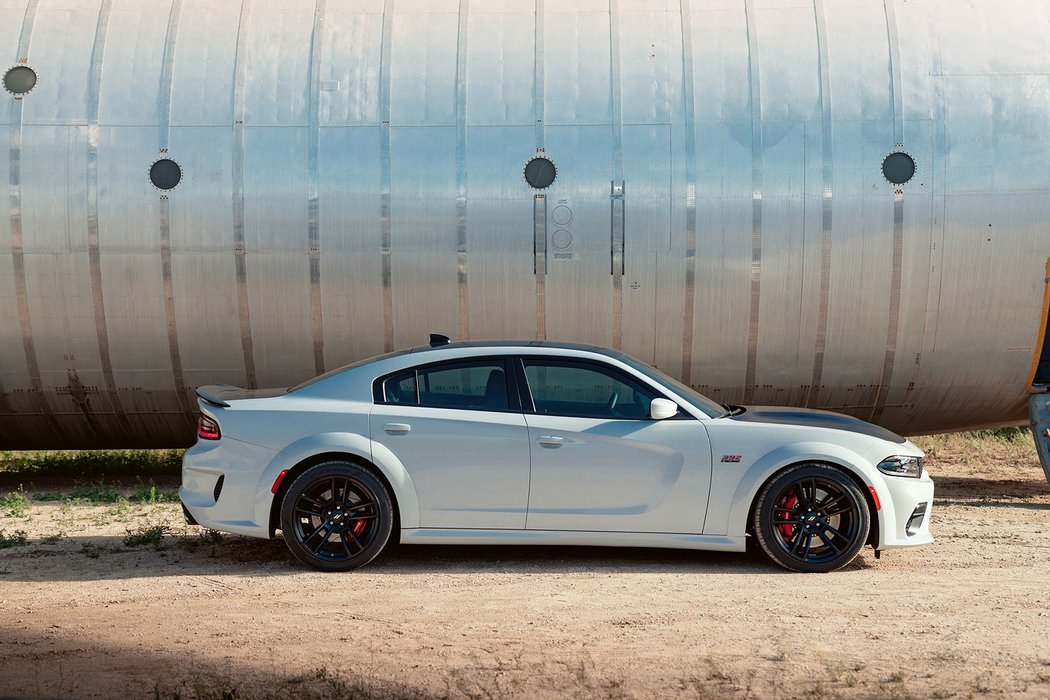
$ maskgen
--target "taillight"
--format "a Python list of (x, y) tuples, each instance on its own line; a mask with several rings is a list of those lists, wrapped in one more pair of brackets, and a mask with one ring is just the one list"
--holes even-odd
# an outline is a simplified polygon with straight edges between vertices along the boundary
[(197, 433), (199, 438), (210, 440), (217, 440), (221, 438), (221, 434), (219, 426), (215, 420), (208, 416), (203, 415), (198, 418), (198, 426)]

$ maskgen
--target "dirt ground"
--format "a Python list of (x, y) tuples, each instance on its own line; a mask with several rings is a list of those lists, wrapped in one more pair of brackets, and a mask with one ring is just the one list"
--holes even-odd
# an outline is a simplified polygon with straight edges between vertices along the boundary
[[(9, 545), (0, 550), (0, 696), (241, 698), (248, 697), (822, 697), (1050, 697), (1050, 492), (1033, 451), (1021, 444), (953, 437), (922, 440), (937, 487), (931, 547), (888, 552), (878, 561), (869, 548), (849, 569), (830, 575), (794, 575), (773, 567), (758, 552), (736, 555), (676, 551), (575, 548), (399, 547), (357, 573), (328, 575), (307, 571), (293, 561), (282, 543), (215, 535), (182, 524), (177, 504), (36, 499), (37, 491), (69, 494), (73, 484), (26, 484), (23, 508), (8, 496), (0, 524)], [(126, 544), (129, 533), (151, 542)], [(162, 495), (176, 484), (161, 482)]]

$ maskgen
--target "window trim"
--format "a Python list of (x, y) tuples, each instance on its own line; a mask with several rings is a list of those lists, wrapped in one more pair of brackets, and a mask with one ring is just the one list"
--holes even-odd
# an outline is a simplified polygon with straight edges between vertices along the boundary
[(525, 371), (525, 361), (536, 361), (543, 363), (582, 367), (606, 372), (626, 385), (633, 386), (635, 391), (641, 389), (657, 398), (672, 400), (678, 407), (678, 414), (666, 420), (696, 419), (681, 408), (680, 400), (671, 399), (661, 389), (650, 384), (611, 364), (587, 358), (538, 355), (519, 355), (514, 358), (516, 384), (521, 392), (521, 403), (524, 413), (531, 415), (603, 420), (660, 422), (648, 415), (641, 418), (635, 418), (623, 416), (588, 416), (558, 413), (541, 413), (537, 411)]
[[(374, 405), (391, 406), (409, 406), (422, 409), (438, 410), (477, 411), (492, 413), (522, 413), (520, 395), (516, 374), (511, 365), (512, 357), (504, 355), (451, 358), (402, 368), (373, 379), (372, 385), (373, 401)], [(499, 364), (503, 368), (507, 381), (507, 390), (508, 408), (461, 408), (424, 405), (420, 403), (420, 380), (419, 373), (437, 367), (446, 367), (452, 370), (460, 366), (483, 365), (486, 364), (492, 365)], [(410, 371), (414, 373), (417, 404), (401, 404), (387, 401), (385, 394), (385, 382)]]

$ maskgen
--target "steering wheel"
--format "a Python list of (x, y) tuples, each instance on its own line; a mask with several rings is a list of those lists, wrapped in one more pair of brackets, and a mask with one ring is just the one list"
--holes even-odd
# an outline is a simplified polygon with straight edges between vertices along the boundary
[(613, 391), (608, 400), (606, 404), (606, 410), (611, 413), (616, 406), (619, 398), (618, 392)]

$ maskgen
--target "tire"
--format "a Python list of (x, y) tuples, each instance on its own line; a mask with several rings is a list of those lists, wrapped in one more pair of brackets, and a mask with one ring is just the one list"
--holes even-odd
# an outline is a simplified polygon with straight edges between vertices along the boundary
[(765, 553), (776, 563), (790, 570), (802, 572), (829, 572), (842, 568), (854, 560), (867, 541), (870, 529), (871, 515), (864, 494), (851, 477), (839, 468), (817, 463), (810, 463), (792, 467), (779, 474), (760, 490), (753, 513), (753, 531)]
[(385, 547), (390, 537), (394, 520), (394, 508), (388, 489), (371, 471), (357, 464), (345, 461), (330, 461), (313, 466), (295, 479), (284, 496), (281, 507), (281, 526), (286, 544), (293, 555), (304, 564), (322, 571), (350, 571), (371, 562)]

